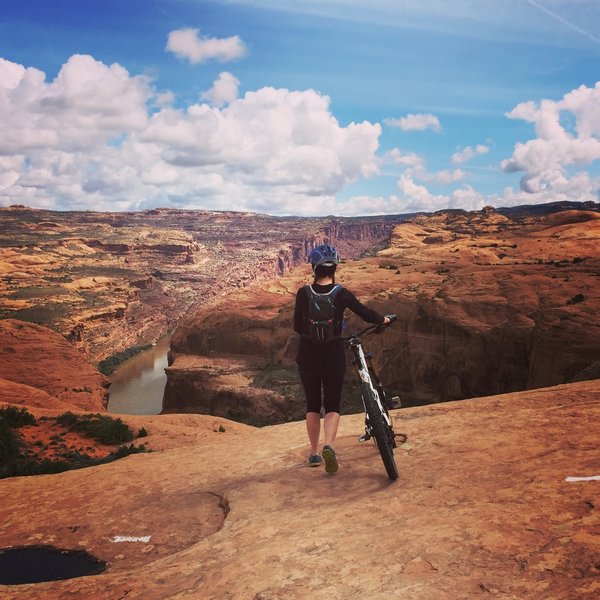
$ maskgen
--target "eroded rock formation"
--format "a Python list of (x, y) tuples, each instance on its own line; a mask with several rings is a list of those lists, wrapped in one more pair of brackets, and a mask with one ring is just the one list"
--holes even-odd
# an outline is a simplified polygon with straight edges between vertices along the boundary
[(108, 395), (108, 380), (87, 362), (82, 354), (62, 336), (42, 326), (11, 319), (0, 320), (0, 402), (33, 406), (62, 409), (75, 407), (83, 410), (96, 411), (105, 411)]
[(178, 320), (190, 307), (203, 305), (235, 289), (285, 273), (302, 262), (312, 247), (326, 241), (334, 242), (346, 257), (354, 257), (386, 239), (398, 217), (339, 219), (280, 218), (244, 213), (157, 209), (135, 213), (55, 212), (17, 206), (0, 209), (0, 318), (11, 317), (50, 326), (63, 334), (95, 362), (129, 348), (151, 342), (172, 329)]
[[(390, 246), (372, 258), (348, 262), (340, 267), (339, 279), (382, 314), (397, 313), (400, 320), (385, 334), (368, 341), (387, 385), (409, 405), (495, 394), (568, 382), (600, 360), (600, 279), (600, 214), (593, 211), (562, 211), (554, 214), (512, 219), (490, 208), (480, 212), (449, 211), (418, 217), (394, 229)], [(172, 365), (169, 369), (164, 410), (195, 410), (239, 418), (243, 408), (248, 421), (288, 420), (303, 415), (302, 394), (295, 373), (291, 322), (295, 289), (309, 278), (305, 268), (277, 281), (250, 288), (201, 309), (183, 323), (172, 340)], [(234, 365), (244, 384), (228, 383), (227, 394), (222, 393), (227, 361)], [(257, 403), (257, 388), (265, 391)], [(190, 354), (205, 357), (191, 360)], [(351, 329), (361, 324), (350, 321)], [(219, 359), (221, 372), (214, 366)]]

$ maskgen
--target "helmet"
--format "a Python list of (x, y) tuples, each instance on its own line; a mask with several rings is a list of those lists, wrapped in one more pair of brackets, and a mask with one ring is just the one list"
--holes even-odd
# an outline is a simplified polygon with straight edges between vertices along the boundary
[(325, 244), (315, 247), (308, 256), (308, 259), (314, 270), (318, 265), (331, 266), (339, 264), (339, 257), (336, 249), (330, 245)]

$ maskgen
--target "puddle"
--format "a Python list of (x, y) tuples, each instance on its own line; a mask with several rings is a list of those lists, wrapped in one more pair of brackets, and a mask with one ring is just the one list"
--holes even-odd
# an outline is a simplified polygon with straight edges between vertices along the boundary
[(105, 571), (107, 564), (103, 561), (97, 559), (85, 551), (81, 550), (68, 550), (56, 548), (52, 546), (31, 546), (4, 549), (0, 550), (0, 584), (7, 585), (15, 585), (68, 579), (99, 574)]

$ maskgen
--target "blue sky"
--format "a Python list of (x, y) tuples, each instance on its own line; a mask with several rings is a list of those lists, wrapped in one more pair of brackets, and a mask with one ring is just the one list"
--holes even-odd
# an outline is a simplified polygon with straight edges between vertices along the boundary
[(598, 200), (600, 168), (600, 3), (594, 0), (405, 0), (358, 1), (252, 0), (225, 1), (185, 0), (4, 0), (0, 5), (0, 121), (5, 132), (0, 138), (0, 205), (19, 204), (59, 209), (138, 210), (158, 206), (259, 211), (274, 214), (374, 214), (547, 202), (555, 200)]

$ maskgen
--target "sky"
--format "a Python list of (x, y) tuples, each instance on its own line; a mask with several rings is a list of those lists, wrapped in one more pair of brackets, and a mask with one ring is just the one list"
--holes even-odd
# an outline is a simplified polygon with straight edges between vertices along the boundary
[(372, 215), (533, 204), (563, 200), (598, 201), (600, 192), (600, 2), (593, 0), (125, 0), (0, 0), (0, 207), (15, 204), (59, 210), (126, 211), (159, 207), (260, 212), (275, 215)]

